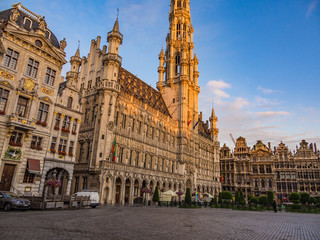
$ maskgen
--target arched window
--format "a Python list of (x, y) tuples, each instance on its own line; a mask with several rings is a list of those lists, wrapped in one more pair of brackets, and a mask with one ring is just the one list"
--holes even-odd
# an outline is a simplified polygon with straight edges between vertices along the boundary
[(186, 8), (187, 4), (185, 0), (183, 3), (183, 7)]
[(178, 0), (177, 3), (177, 7), (180, 8), (182, 7), (181, 2), (181, 0)]
[(67, 108), (72, 108), (73, 98), (71, 97), (68, 98)]
[(175, 74), (178, 75), (180, 74), (180, 55), (178, 54), (176, 55), (175, 64)]
[(24, 27), (29, 28), (31, 28), (31, 24), (32, 24), (31, 20), (29, 18), (25, 18), (24, 21)]
[(50, 31), (46, 30), (45, 33), (45, 37), (48, 39), (50, 39), (51, 33)]
[(183, 38), (186, 39), (187, 37), (187, 27), (185, 23), (183, 26)]

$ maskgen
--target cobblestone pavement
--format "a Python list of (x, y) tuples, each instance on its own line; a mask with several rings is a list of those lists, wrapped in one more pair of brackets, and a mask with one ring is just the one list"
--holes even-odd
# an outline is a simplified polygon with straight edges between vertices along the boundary
[(181, 239), (185, 240), (190, 239), (195, 240), (204, 239), (208, 240), (215, 239), (243, 239), (247, 240), (254, 239), (272, 240), (277, 239), (320, 239), (320, 215), (308, 214), (285, 213), (236, 211), (227, 209), (213, 209), (209, 208), (195, 209), (163, 208), (125, 207), (100, 207), (95, 209), (52, 211), (24, 211), (0, 212), (0, 239), (60, 239), (93, 239), (116, 240), (150, 239), (161, 240), (168, 239), (176, 240)]

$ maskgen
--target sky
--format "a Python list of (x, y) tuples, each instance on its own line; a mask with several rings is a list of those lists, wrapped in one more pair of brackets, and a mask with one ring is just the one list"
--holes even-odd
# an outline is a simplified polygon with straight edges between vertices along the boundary
[[(249, 146), (253, 146), (260, 139), (266, 144), (270, 141), (272, 146), (276, 146), (282, 141), (293, 151), (303, 138), (310, 143), (315, 142), (320, 147), (320, 0), (191, 0), (191, 13), (194, 32), (195, 51), (199, 59), (199, 83), (201, 90), (199, 97), (199, 111), (202, 111), (205, 119), (210, 117), (212, 105), (218, 118), (219, 138), (222, 146), (225, 142), (230, 148), (234, 148), (230, 133), (235, 139), (240, 136), (245, 137)], [(124, 67), (155, 88), (158, 77), (157, 69), (159, 65), (158, 55), (162, 47), (166, 47), (165, 38), (169, 28), (168, 16), (170, 0), (97, 0), (93, 1), (75, 0), (57, 0), (53, 1), (35, 0), (26, 0), (21, 3), (37, 14), (45, 16), (49, 28), (60, 40), (66, 38), (68, 45), (66, 49), (67, 61), (75, 53), (80, 40), (80, 56), (86, 56), (89, 51), (91, 39), (102, 36), (102, 44), (106, 44), (107, 33), (112, 29), (119, 8), (120, 31), (124, 36), (124, 41), (120, 49)], [(14, 1), (2, 0), (0, 4), (0, 10), (8, 9)], [(69, 71), (69, 64), (65, 64), (63, 73)]]

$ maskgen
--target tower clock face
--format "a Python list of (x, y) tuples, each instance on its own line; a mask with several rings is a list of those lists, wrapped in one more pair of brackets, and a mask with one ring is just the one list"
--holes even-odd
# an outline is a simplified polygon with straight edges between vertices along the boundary
[(110, 121), (107, 126), (110, 131), (112, 131), (114, 128), (114, 122), (112, 121)]

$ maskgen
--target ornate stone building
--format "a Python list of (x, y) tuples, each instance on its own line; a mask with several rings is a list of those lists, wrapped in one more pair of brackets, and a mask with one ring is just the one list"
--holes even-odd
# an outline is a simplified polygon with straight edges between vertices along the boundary
[[(100, 49), (100, 37), (92, 41), (90, 51), (87, 57), (82, 58), (78, 80), (81, 85), (83, 114), (79, 138), (79, 146), (77, 152), (77, 162), (75, 166), (73, 188), (74, 192), (84, 189), (94, 189), (100, 191), (101, 203), (131, 204), (142, 200), (144, 188), (154, 190), (157, 185), (161, 191), (171, 190), (184, 192), (188, 186), (192, 191), (205, 192), (216, 195), (221, 189), (220, 179), (219, 150), (217, 119), (213, 110), (211, 115), (210, 122), (203, 122), (202, 113), (198, 113), (198, 95), (200, 91), (198, 84), (198, 59), (193, 53), (194, 45), (189, 0), (181, 1), (172, 1), (169, 15), (170, 25), (170, 30), (167, 36), (167, 49), (160, 52), (159, 57), (160, 65), (158, 69), (159, 77), (157, 84), (158, 91), (147, 84), (125, 69), (121, 67), (122, 61), (119, 52), (123, 37), (119, 30), (119, 24), (117, 19), (111, 32), (107, 34), (108, 47), (104, 46)], [(115, 147), (115, 158), (111, 153)]]
[(267, 191), (271, 190), (275, 192), (279, 200), (287, 201), (289, 193), (296, 192), (308, 192), (313, 196), (320, 196), (320, 180), (319, 176), (320, 172), (320, 155), (316, 148), (316, 144), (309, 144), (303, 140), (297, 150), (293, 153), (281, 142), (272, 152), (270, 144), (267, 148), (260, 140), (251, 150), (246, 143), (245, 138), (239, 137), (236, 142), (236, 146), (233, 153), (225, 144), (221, 149), (220, 153), (221, 175), (223, 180), (222, 185), (223, 190), (231, 191), (233, 194), (236, 191), (242, 191), (246, 196), (250, 195), (254, 195), (258, 196), (265, 195)]
[[(0, 12), (0, 135), (0, 190), (10, 190), (25, 195), (33, 195), (38, 196), (44, 194), (45, 182), (50, 178), (56, 178), (63, 181), (59, 193), (69, 193), (75, 159), (74, 152), (68, 156), (64, 153), (67, 146), (71, 147), (71, 142), (76, 143), (78, 131), (68, 134), (57, 133), (56, 124), (58, 112), (69, 117), (67, 122), (81, 118), (79, 102), (79, 90), (73, 87), (70, 75), (68, 81), (62, 83), (60, 78), (62, 67), (66, 63), (64, 50), (67, 44), (65, 40), (59, 41), (46, 25), (45, 18), (30, 11), (19, 3), (13, 5), (11, 9)], [(58, 151), (58, 139), (64, 139), (63, 147)], [(74, 98), (74, 103), (69, 105), (68, 96)], [(51, 136), (58, 136), (55, 146)]]

